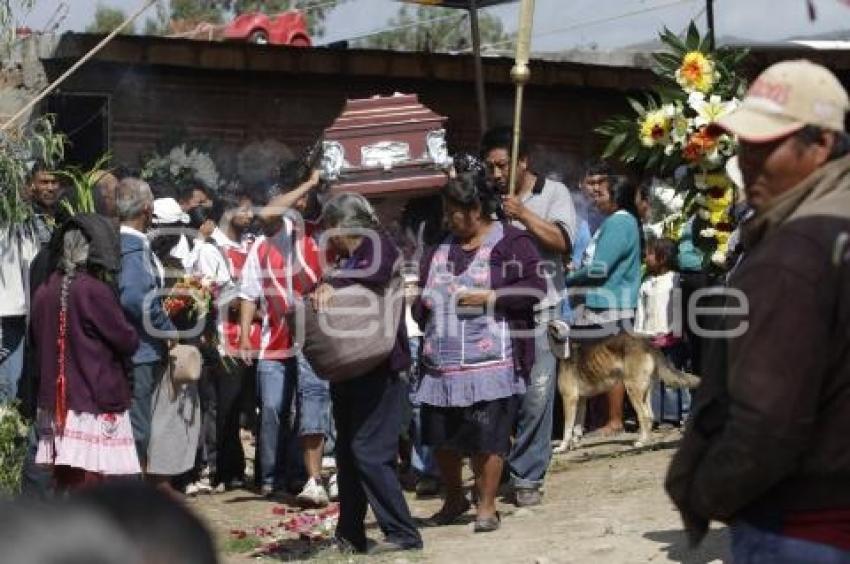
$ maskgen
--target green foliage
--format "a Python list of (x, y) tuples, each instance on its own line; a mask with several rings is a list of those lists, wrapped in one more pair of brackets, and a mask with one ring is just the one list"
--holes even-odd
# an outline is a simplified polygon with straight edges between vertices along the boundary
[(10, 404), (1, 404), (0, 409), (0, 497), (12, 497), (18, 494), (21, 488), (22, 472), (27, 450), (27, 444), (28, 428), (27, 424), (15, 406)]
[(155, 16), (149, 17), (145, 20), (143, 31), (144, 35), (167, 35), (170, 31), (170, 19), (169, 8), (164, 0), (158, 0), (155, 5)]
[[(469, 16), (468, 11), (446, 8), (424, 7), (411, 8), (403, 5), (396, 16), (390, 20), (388, 27), (396, 28), (385, 32), (368, 37), (361, 41), (357, 46), (392, 50), (437, 52), (458, 51), (471, 48), (471, 30), (468, 22)], [(498, 18), (487, 12), (479, 11), (479, 25), (482, 44), (503, 44), (513, 41), (513, 36), (505, 32), (502, 23)]]
[(222, 549), (227, 554), (236, 554), (253, 552), (261, 547), (263, 543), (257, 536), (253, 535), (240, 536), (232, 535), (224, 542)]
[(35, 119), (28, 127), (0, 132), (0, 226), (22, 224), (32, 217), (32, 208), (30, 202), (24, 197), (32, 163), (37, 160), (43, 161), (49, 169), (56, 169), (63, 159), (66, 142), (65, 136), (54, 131), (54, 116), (47, 115)]
[[(110, 33), (120, 25), (127, 19), (127, 15), (123, 10), (98, 4), (94, 16), (94, 21), (85, 30), (90, 33), (97, 33), (106, 34)], [(123, 29), (121, 33), (131, 35), (135, 33), (135, 27), (132, 23)]]
[(104, 154), (90, 170), (84, 170), (79, 167), (70, 167), (56, 173), (70, 182), (73, 190), (72, 194), (67, 198), (62, 200), (61, 205), (72, 215), (79, 213), (96, 213), (94, 201), (95, 186), (102, 176), (105, 169), (111, 158), (110, 154)]
[(205, 22), (216, 24), (221, 24), (224, 20), (224, 15), (221, 7), (215, 2), (207, 0), (170, 0), (170, 9), (171, 7), (170, 19), (174, 21), (183, 21), (194, 24)]

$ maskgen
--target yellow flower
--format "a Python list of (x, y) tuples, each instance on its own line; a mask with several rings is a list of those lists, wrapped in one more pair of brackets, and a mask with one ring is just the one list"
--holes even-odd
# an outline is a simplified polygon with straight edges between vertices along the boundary
[(679, 85), (688, 93), (695, 92), (701, 92), (706, 93), (710, 92), (714, 85), (717, 75), (715, 64), (712, 60), (700, 51), (691, 51), (684, 56), (682, 64), (675, 74), (675, 77)]
[(711, 211), (726, 210), (732, 204), (732, 190), (722, 191), (715, 195), (713, 189), (712, 192), (707, 194), (699, 204)]
[(658, 145), (666, 145), (669, 140), (669, 134), (671, 126), (671, 121), (665, 110), (661, 109), (646, 113), (640, 125), (640, 135), (642, 144), (647, 147), (652, 147)]

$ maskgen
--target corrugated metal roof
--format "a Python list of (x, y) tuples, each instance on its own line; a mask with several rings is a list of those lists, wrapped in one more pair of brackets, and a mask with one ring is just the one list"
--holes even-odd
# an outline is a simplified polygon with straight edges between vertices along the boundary
[[(456, 82), (473, 82), (474, 60), (471, 54), (460, 55), (361, 49), (297, 48), (230, 42), (213, 42), (145, 36), (119, 36), (94, 57), (94, 61), (117, 64), (187, 68), (210, 71), (231, 71), (290, 74), (310, 74), (344, 76), (375, 76)], [(531, 64), (533, 85), (590, 87), (629, 90), (645, 88), (655, 82), (655, 77), (646, 69), (563, 62), (535, 60)], [(53, 56), (46, 61), (63, 68), (81, 57), (97, 44), (100, 35), (66, 33), (62, 38)], [(506, 57), (484, 57), (484, 80), (489, 84), (512, 84), (510, 76), (513, 59)]]

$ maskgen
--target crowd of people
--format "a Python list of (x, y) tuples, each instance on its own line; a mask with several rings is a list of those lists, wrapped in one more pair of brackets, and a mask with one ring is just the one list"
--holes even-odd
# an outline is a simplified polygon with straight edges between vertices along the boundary
[[(363, 516), (370, 505), (392, 547), (417, 548), (422, 542), (403, 495), (402, 482), (424, 497), (444, 492), (445, 505), (425, 522), (435, 527), (456, 522), (475, 504), (477, 532), (498, 530), (497, 494), (508, 482), (518, 506), (539, 505), (550, 460), (557, 364), (545, 330), (550, 322), (564, 318), (574, 325), (632, 318), (638, 305), (642, 240), (635, 185), (601, 162), (587, 169), (582, 194), (534, 172), (526, 147), (521, 143), (515, 195), (508, 194), (512, 131), (502, 127), (485, 135), (480, 156), (458, 158), (428, 218), (411, 221), (407, 233), (439, 232), (427, 250), (400, 243), (366, 199), (356, 194), (323, 195), (318, 170), (308, 178), (283, 178), (273, 196), (259, 199), (254, 191), (219, 196), (200, 184), (154, 187), (136, 177), (103, 173), (95, 189), (97, 213), (57, 217), (60, 187), (52, 171), (34, 167), (30, 191), (41, 233), (26, 287), (20, 319), (4, 317), (4, 327), (29, 322), (22, 382), (11, 374), (9, 357), (3, 363), (10, 397), (19, 396), (37, 424), (27, 479), (30, 488), (71, 490), (116, 476), (139, 475), (172, 495), (214, 492), (253, 486), (263, 495), (295, 494), (298, 502), (315, 508), (340, 500), (338, 538), (357, 551), (367, 550)], [(301, 349), (292, 315), (298, 302), (319, 309), (332, 302), (334, 293), (350, 285), (385, 289), (403, 262), (408, 303), (390, 356), (370, 373), (333, 385), (316, 373)], [(604, 262), (610, 286), (626, 296), (621, 308), (595, 308), (592, 297), (570, 306), (566, 289)], [(609, 428), (622, 430), (623, 392), (612, 394)], [(470, 455), (476, 486), (471, 500), (463, 492), (462, 460)], [(242, 441), (249, 433), (256, 446), (255, 468), (248, 470)], [(657, 317), (659, 305), (650, 300), (651, 332), (671, 332)], [(577, 215), (573, 195), (593, 212)], [(661, 255), (664, 241), (656, 241), (649, 256)], [(666, 265), (657, 264), (650, 274), (661, 276)]]
[[(277, 194), (263, 199), (248, 191), (222, 197), (195, 183), (178, 190), (104, 172), (96, 188), (97, 213), (57, 218), (60, 185), (52, 171), (35, 166), (30, 189), (36, 224), (31, 247), (4, 254), (3, 275), (18, 289), (3, 303), (0, 389), (6, 402), (15, 396), (36, 423), (27, 477), (31, 489), (46, 488), (44, 467), (57, 491), (73, 490), (118, 476), (141, 476), (174, 496), (247, 487), (250, 474), (259, 493), (272, 497), (288, 490), (302, 504), (319, 507), (340, 501), (337, 543), (357, 553), (370, 550), (364, 520), (370, 507), (386, 540), (371, 551), (421, 549), (419, 527), (454, 524), (475, 507), (474, 532), (486, 533), (500, 528), (497, 496), (507, 484), (518, 507), (541, 504), (552, 451), (557, 366), (549, 326), (562, 327), (575, 342), (632, 331), (647, 339), (675, 365), (703, 375), (721, 355), (702, 355), (704, 343), (687, 324), (688, 292), (713, 283), (697, 267), (689, 238), (677, 242), (648, 232), (649, 190), (600, 161), (587, 166), (578, 191), (535, 172), (527, 148), (520, 142), (516, 178), (510, 178), (512, 133), (501, 127), (484, 135), (479, 156), (457, 158), (436, 201), (434, 216), (405, 226), (408, 233), (428, 234), (431, 245), (411, 253), (362, 195), (321, 193), (319, 171), (306, 178), (282, 178)], [(840, 284), (845, 278), (826, 272), (811, 254), (783, 258), (783, 250), (809, 248), (847, 223), (798, 221), (811, 232), (777, 227), (808, 200), (781, 195), (811, 176), (812, 215), (841, 200), (831, 189), (843, 180), (848, 145), (842, 123), (801, 115), (799, 128), (778, 135), (766, 153), (761, 130), (773, 124), (746, 117), (747, 103), (721, 125), (741, 137), (741, 167), (757, 231), (744, 231), (741, 244), (747, 252), (771, 230), (780, 230), (788, 243), (753, 252), (729, 281), (745, 290), (758, 331), (746, 334), (754, 353), (730, 364), (741, 379), (703, 396), (673, 468), (668, 486), (688, 525), (703, 533), (708, 518), (731, 519), (754, 499), (736, 484), (763, 481), (762, 469), (791, 463), (775, 453), (804, 449), (797, 412), (807, 408), (809, 432), (824, 412), (835, 422), (847, 417), (817, 392), (800, 397), (807, 384), (785, 389), (766, 380), (744, 385), (776, 359), (757, 332), (770, 332), (794, 353), (800, 377), (847, 363), (837, 345), (816, 359), (800, 347), (811, 340), (812, 351), (839, 338), (832, 326), (814, 330), (819, 322), (845, 311), (814, 289), (818, 282)], [(347, 287), (361, 286), (380, 295), (401, 271), (408, 305), (392, 335), (394, 343), (384, 360), (355, 378), (329, 383), (304, 354), (294, 315), (300, 305), (324, 312)], [(811, 294), (795, 292), (811, 319), (812, 335), (804, 335), (768, 315), (786, 287), (770, 282), (781, 274), (787, 283), (810, 279)], [(621, 432), (630, 416), (622, 385), (589, 410), (587, 423), (604, 436)], [(792, 528), (810, 541), (847, 516), (824, 512), (824, 505), (786, 502)], [(658, 385), (652, 390), (655, 422), (681, 424), (688, 418), (690, 395)], [(420, 524), (412, 517), (402, 490), (410, 473), (418, 495), (443, 494), (443, 507)], [(828, 495), (815, 466), (805, 466), (799, 478), (813, 495)], [(756, 514), (735, 530), (741, 543), (751, 543), (764, 523)], [(826, 430), (818, 452), (833, 459), (836, 476), (843, 458)], [(711, 411), (730, 401), (728, 430), (705, 436), (705, 429), (724, 420)], [(791, 69), (817, 78), (825, 96), (839, 98), (824, 71)], [(248, 469), (242, 441), (249, 433), (256, 442), (255, 469)], [(463, 460), (468, 457), (474, 480), (471, 496), (463, 488)], [(729, 462), (763, 452), (758, 443), (776, 446), (746, 467)], [(801, 440), (779, 440), (773, 424)], [(845, 390), (836, 379), (830, 393), (839, 398)], [(788, 409), (758, 418), (783, 401)], [(797, 169), (779, 162), (794, 153)], [(773, 80), (797, 81), (775, 70)], [(790, 377), (789, 365), (772, 369)]]

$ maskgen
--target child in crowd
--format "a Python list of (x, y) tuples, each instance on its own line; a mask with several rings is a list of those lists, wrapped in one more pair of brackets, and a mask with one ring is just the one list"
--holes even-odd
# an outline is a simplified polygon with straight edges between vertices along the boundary
[[(645, 253), (646, 275), (640, 287), (635, 332), (649, 338), (653, 346), (661, 350), (671, 363), (678, 368), (682, 368), (686, 360), (686, 349), (682, 336), (682, 315), (681, 292), (679, 288), (679, 274), (674, 270), (677, 263), (677, 247), (675, 242), (666, 238), (660, 238), (649, 241)], [(655, 423), (681, 424), (685, 418), (690, 406), (690, 396), (688, 391), (669, 388), (659, 381), (651, 393), (651, 402)]]

